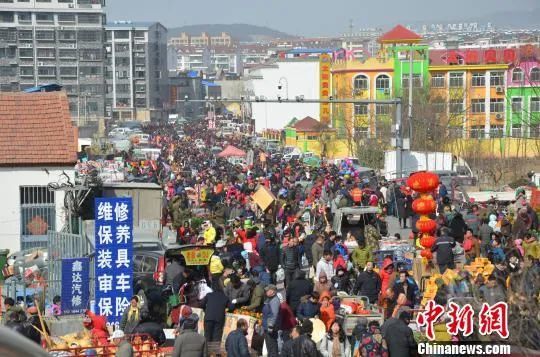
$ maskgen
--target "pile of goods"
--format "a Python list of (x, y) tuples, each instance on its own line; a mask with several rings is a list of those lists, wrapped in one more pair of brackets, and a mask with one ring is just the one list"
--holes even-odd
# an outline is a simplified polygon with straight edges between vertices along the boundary
[(238, 308), (240, 309), (235, 309), (233, 312), (233, 314), (245, 315), (246, 316), (252, 317), (258, 320), (258, 321), (262, 321), (262, 313), (258, 313), (256, 312), (250, 311), (244, 308)]
[(340, 309), (343, 309), (346, 314), (368, 315), (372, 313), (373, 312), (365, 308), (365, 302), (362, 300), (342, 300), (340, 304)]
[(474, 280), (476, 279), (479, 274), (481, 274), (485, 276), (489, 276), (494, 270), (494, 265), (490, 262), (488, 258), (482, 258), (478, 257), (469, 265), (465, 265), (463, 268), (471, 274)]

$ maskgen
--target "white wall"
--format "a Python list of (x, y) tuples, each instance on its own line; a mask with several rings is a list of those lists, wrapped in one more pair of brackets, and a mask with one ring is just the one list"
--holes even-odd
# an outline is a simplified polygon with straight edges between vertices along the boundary
[[(8, 248), (12, 252), (20, 251), (20, 203), (19, 186), (37, 186), (46, 185), (52, 182), (58, 182), (63, 170), (70, 176), (72, 183), (74, 180), (74, 167), (44, 167), (35, 168), (27, 167), (17, 167), (13, 168), (3, 167), (0, 168), (0, 195), (2, 202), (0, 206), (0, 249)], [(56, 230), (60, 230), (64, 225), (65, 221), (64, 200), (64, 192), (58, 190), (55, 195), (56, 211)], [(44, 170), (46, 168), (49, 174)]]
[[(302, 61), (298, 60), (291, 61), (280, 61), (275, 63), (275, 68), (261, 68), (253, 70), (249, 74), (255, 78), (249, 80), (247, 86), (252, 91), (250, 96), (264, 96), (268, 99), (277, 99), (278, 95), (286, 99), (286, 85), (285, 79), (281, 81), (282, 89), (278, 91), (278, 86), (282, 77), (287, 79), (288, 85), (288, 96), (289, 100), (295, 100), (296, 96), (303, 95), (305, 99), (320, 99), (320, 84), (319, 62), (311, 60)], [(256, 131), (260, 131), (266, 128), (277, 129), (281, 129), (294, 117), (302, 119), (308, 115), (319, 120), (320, 106), (318, 103), (310, 104), (295, 103), (252, 103), (252, 111), (255, 122)]]

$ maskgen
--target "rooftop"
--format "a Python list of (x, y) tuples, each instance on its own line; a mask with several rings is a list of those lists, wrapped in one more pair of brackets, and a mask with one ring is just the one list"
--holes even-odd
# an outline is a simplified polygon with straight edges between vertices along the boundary
[(292, 126), (298, 131), (302, 131), (307, 132), (309, 131), (316, 132), (326, 127), (326, 125), (321, 123), (317, 120), (311, 117), (308, 116), (298, 121)]
[(0, 93), (0, 166), (64, 165), (71, 165), (77, 162), (77, 129), (72, 125), (67, 96), (63, 90), (58, 92), (28, 93)]
[(397, 25), (392, 29), (384, 34), (379, 38), (379, 42), (386, 43), (402, 43), (419, 42), (422, 38), (421, 36), (401, 25)]

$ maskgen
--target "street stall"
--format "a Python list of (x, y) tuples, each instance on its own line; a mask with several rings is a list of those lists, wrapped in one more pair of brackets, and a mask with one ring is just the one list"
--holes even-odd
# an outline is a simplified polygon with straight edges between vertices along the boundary
[(340, 303), (340, 307), (335, 315), (343, 320), (342, 325), (346, 335), (351, 336), (355, 327), (360, 319), (364, 318), (370, 321), (378, 321), (381, 326), (384, 321), (384, 314), (381, 308), (375, 305), (369, 303), (369, 299), (365, 296), (338, 296)]

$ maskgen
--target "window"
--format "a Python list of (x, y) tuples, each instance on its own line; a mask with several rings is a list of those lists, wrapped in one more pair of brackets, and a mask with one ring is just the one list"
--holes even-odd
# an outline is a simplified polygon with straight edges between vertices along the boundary
[(146, 92), (146, 84), (136, 84), (135, 87), (136, 92)]
[(73, 49), (59, 49), (59, 58), (62, 59), (76, 59), (77, 57), (77, 51)]
[(19, 48), (19, 57), (22, 58), (33, 58), (34, 54), (34, 50), (31, 48)]
[(102, 74), (101, 67), (80, 67), (79, 69), (79, 73), (80, 77), (85, 78), (100, 78), (98, 77)]
[(21, 186), (19, 189), (21, 214), (20, 221), (21, 243), (21, 249), (27, 249), (42, 246), (47, 240), (47, 231), (56, 229), (55, 191), (49, 191), (46, 186)]
[(530, 100), (530, 111), (533, 112), (540, 112), (540, 97), (532, 97)]
[(470, 137), (473, 138), (483, 138), (484, 136), (484, 126), (472, 126), (470, 130)]
[(512, 73), (512, 81), (515, 82), (522, 82), (523, 80), (523, 71), (519, 68), (515, 68)]
[(75, 16), (74, 14), (62, 13), (57, 14), (58, 22), (63, 24), (68, 23), (75, 23)]
[(355, 77), (354, 82), (354, 90), (367, 90), (369, 87), (368, 80), (367, 76), (363, 75), (359, 75)]
[(42, 77), (55, 77), (56, 75), (56, 67), (40, 67), (42, 66), (38, 67), (38, 75)]
[(13, 23), (14, 21), (14, 12), (1, 11), (0, 14), (0, 22)]
[(515, 113), (521, 113), (522, 111), (522, 98), (520, 97), (514, 97), (516, 98), (512, 98), (512, 112)]
[(32, 30), (20, 30), (18, 34), (19, 40), (33, 40), (33, 34)]
[(500, 113), (504, 112), (504, 101), (502, 98), (492, 99), (494, 98), (490, 99), (490, 112), (493, 113)]
[(432, 104), (434, 112), (437, 113), (444, 113), (446, 110), (446, 105), (444, 101), (434, 101)]
[(502, 125), (491, 125), (490, 130), (490, 137), (493, 138), (499, 138), (503, 137), (504, 130), (504, 126)]
[(513, 124), (511, 130), (511, 136), (514, 137), (521, 137), (522, 135), (522, 126), (519, 124)]
[(450, 75), (449, 86), (452, 87), (456, 88), (457, 87), (463, 87), (464, 81), (464, 73), (460, 73), (452, 72)]
[(10, 66), (0, 66), (0, 76), (9, 76), (9, 77), (18, 75), (17, 74), (16, 67)]
[(357, 138), (367, 138), (369, 135), (369, 127), (365, 126), (356, 126), (354, 129), (354, 137)]
[(32, 14), (29, 12), (20, 12), (17, 14), (18, 20), (18, 22), (22, 24), (24, 23), (27, 24), (32, 22)]
[(76, 39), (76, 32), (74, 31), (60, 31), (59, 30), (58, 35), (59, 40), (64, 41), (75, 41)]
[(390, 80), (389, 76), (385, 75), (381, 75), (376, 78), (376, 89), (379, 90), (389, 90), (390, 88)]
[(56, 55), (55, 50), (54, 48), (38, 48), (37, 51), (37, 57), (41, 59), (55, 59)]
[(141, 108), (147, 107), (146, 106), (146, 99), (144, 98), (137, 98), (136, 101), (135, 106)]
[(119, 80), (120, 79), (128, 78), (128, 71), (116, 71), (116, 76)]
[(130, 89), (130, 84), (116, 84), (116, 92), (119, 93), (129, 93), (131, 88)]
[(93, 84), (91, 85), (80, 85), (80, 91), (81, 93), (90, 94), (99, 94), (103, 92), (103, 86), (99, 84)]
[(75, 67), (61, 67), (59, 68), (60, 76), (63, 77), (77, 77), (77, 68)]
[(529, 129), (529, 136), (535, 138), (539, 138), (540, 136), (540, 123), (531, 123)]
[(93, 31), (87, 31), (89, 30), (85, 31), (79, 31), (77, 35), (79, 41), (92, 42), (97, 42), (101, 41), (101, 37), (102, 35), (101, 31), (97, 30)]
[(54, 31), (36, 31), (36, 38), (37, 40), (54, 41), (55, 37)]
[(144, 39), (145, 37), (145, 35), (146, 31), (138, 30), (134, 32), (134, 37), (138, 39)]
[(145, 52), (145, 45), (143, 44), (135, 44), (134, 49), (135, 52)]
[(354, 107), (354, 114), (357, 115), (367, 115), (368, 113), (368, 105), (366, 104), (355, 104)]
[(34, 75), (34, 67), (21, 67), (23, 66), (19, 67), (20, 75), (22, 77), (33, 77)]
[(490, 77), (490, 86), (503, 86), (504, 84), (504, 72), (500, 71), (495, 71), (497, 72), (491, 72)]
[(101, 49), (85, 49), (79, 51), (79, 60), (84, 61), (101, 61), (102, 57), (102, 53)]
[(481, 113), (485, 113), (485, 99), (472, 99), (471, 104), (472, 105), (471, 112), (477, 114)]
[(115, 51), (118, 52), (122, 52), (129, 51), (129, 44), (116, 44), (115, 47)]
[(533, 67), (530, 73), (530, 80), (536, 82), (540, 81), (540, 68), (535, 67), (534, 69)]
[(116, 30), (115, 33), (115, 39), (129, 39), (130, 35), (129, 30)]
[(100, 24), (101, 22), (101, 16), (98, 14), (78, 14), (78, 23), (81, 24)]
[[(418, 88), (422, 87), (422, 78), (420, 74), (413, 74), (413, 87)], [(402, 79), (402, 87), (405, 89), (409, 87), (409, 74), (403, 74)]]
[(36, 12), (35, 14), (37, 23), (54, 23), (54, 17), (53, 13), (44, 13)]
[(472, 76), (472, 87), (481, 87), (485, 86), (486, 82), (485, 81), (485, 73), (473, 73)]
[(376, 104), (376, 115), (386, 115), (390, 114), (390, 105), (386, 104)]
[(433, 74), (431, 78), (431, 87), (436, 88), (444, 88), (445, 86), (445, 75), (443, 74)]
[(451, 99), (449, 103), (449, 109), (450, 113), (455, 114), (459, 114), (463, 113), (463, 100), (461, 99)]

